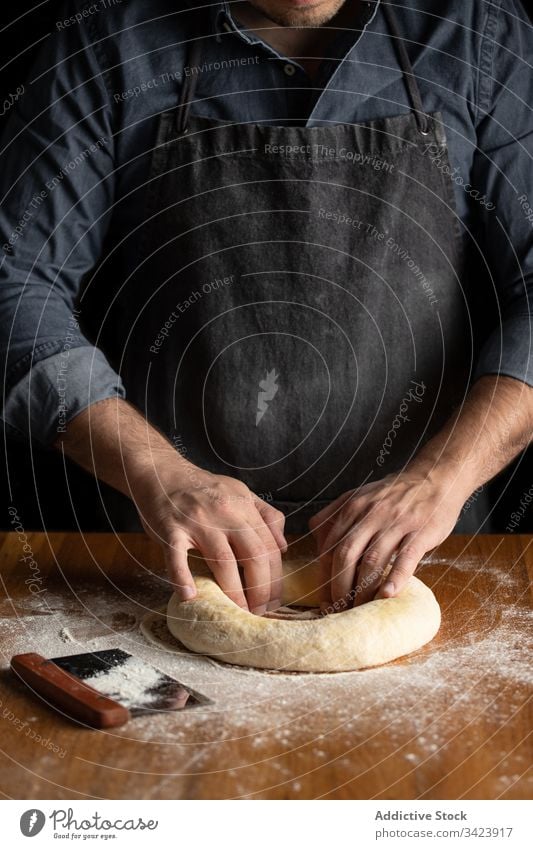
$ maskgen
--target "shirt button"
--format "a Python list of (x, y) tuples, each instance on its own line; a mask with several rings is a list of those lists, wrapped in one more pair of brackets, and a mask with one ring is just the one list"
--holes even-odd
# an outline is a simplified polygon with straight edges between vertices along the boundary
[(284, 67), (284, 71), (287, 76), (291, 76), (295, 74), (296, 69), (294, 65), (290, 64), (285, 64)]

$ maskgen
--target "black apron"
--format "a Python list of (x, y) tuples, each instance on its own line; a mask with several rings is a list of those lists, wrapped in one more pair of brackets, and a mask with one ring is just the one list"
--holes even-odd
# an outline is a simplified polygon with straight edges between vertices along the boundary
[[(467, 393), (474, 355), (466, 294), (462, 279), (463, 253), (451, 182), (441, 169), (448, 156), (441, 115), (424, 113), (417, 83), (390, 7), (384, 6), (410, 99), (411, 112), (362, 124), (339, 124), (309, 128), (220, 122), (194, 115), (195, 75), (185, 78), (178, 107), (161, 115), (147, 194), (147, 206), (136, 274), (122, 287), (119, 306), (120, 369), (129, 397), (190, 461), (213, 472), (236, 477), (286, 514), (288, 532), (305, 532), (308, 518), (342, 492), (400, 470), (442, 425)], [(187, 66), (201, 66), (201, 37), (192, 42)]]

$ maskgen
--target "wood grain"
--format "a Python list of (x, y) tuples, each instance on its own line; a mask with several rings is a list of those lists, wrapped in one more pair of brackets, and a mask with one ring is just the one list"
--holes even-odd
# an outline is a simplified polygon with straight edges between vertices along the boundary
[[(374, 671), (354, 673), (338, 687), (339, 676), (285, 679), (286, 714), (282, 705), (265, 702), (263, 715), (254, 707), (254, 720), (238, 707), (238, 691), (230, 708), (218, 703), (215, 710), (163, 717), (164, 727), (148, 720), (134, 720), (119, 730), (96, 731), (78, 726), (29, 694), (7, 669), (12, 655), (19, 652), (46, 652), (45, 626), (53, 622), (59, 635), (75, 621), (77, 635), (111, 632), (117, 645), (129, 650), (138, 633), (127, 629), (147, 611), (163, 604), (169, 593), (158, 548), (143, 535), (37, 534), (27, 535), (32, 560), (16, 533), (0, 536), (0, 634), (3, 667), (0, 673), (0, 792), (9, 799), (135, 798), (373, 798), (388, 799), (529, 798), (531, 794), (531, 685), (524, 672), (530, 659), (532, 536), (452, 536), (423, 563), (418, 575), (434, 589), (443, 611), (443, 626), (431, 645), (391, 665), (385, 676)], [(291, 549), (298, 556), (306, 551), (305, 543), (292, 541)], [(243, 676), (243, 699), (255, 689)], [(212, 671), (223, 684), (225, 669)], [(397, 681), (398, 687), (382, 688), (388, 679)], [(126, 631), (116, 627), (123, 614)], [(411, 692), (402, 682), (415, 681)], [(74, 653), (65, 642), (63, 654)]]

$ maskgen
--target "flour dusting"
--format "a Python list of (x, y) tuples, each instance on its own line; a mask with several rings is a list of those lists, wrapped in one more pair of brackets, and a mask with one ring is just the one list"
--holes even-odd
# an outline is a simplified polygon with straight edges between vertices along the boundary
[[(433, 569), (431, 584), (439, 595), (439, 586), (456, 587), (457, 599), (444, 606), (441, 631), (430, 644), (408, 656), (381, 667), (348, 673), (277, 673), (234, 667), (191, 653), (173, 640), (159, 611), (168, 596), (168, 588), (145, 583), (136, 602), (104, 586), (78, 588), (76, 597), (65, 598), (48, 590), (45, 600), (29, 598), (15, 610), (7, 598), (0, 606), (0, 630), (5, 668), (12, 654), (35, 651), (47, 657), (118, 648), (133, 655), (131, 668), (113, 670), (89, 683), (110, 696), (135, 699), (140, 685), (145, 690), (156, 681), (135, 674), (135, 657), (145, 661), (214, 701), (189, 711), (145, 715), (112, 732), (123, 739), (125, 748), (140, 742), (158, 753), (158, 771), (153, 776), (153, 798), (173, 793), (176, 776), (232, 776), (230, 789), (213, 787), (214, 793), (253, 797), (255, 788), (250, 765), (261, 764), (264, 784), (256, 790), (268, 796), (270, 788), (283, 786), (305, 795), (306, 785), (298, 766), (332, 769), (340, 785), (385, 755), (400, 769), (430, 775), (425, 784), (440, 781), (442, 763), (451, 772), (476, 753), (490, 735), (491, 743), (485, 745), (483, 770), (493, 769), (501, 795), (512, 791), (517, 782), (524, 782), (529, 763), (525, 750), (511, 730), (514, 720), (532, 696), (531, 629), (533, 615), (518, 592), (512, 564), (508, 571), (476, 560), (440, 561), (430, 557), (421, 566)], [(112, 629), (125, 615), (138, 622), (151, 611), (157, 646), (136, 630)], [(449, 752), (460, 735), (460, 760), (450, 761)], [(110, 628), (106, 636), (93, 637), (95, 623)], [(36, 729), (47, 711), (35, 702)], [(120, 749), (115, 748), (111, 769), (121, 769)], [(131, 774), (131, 787), (125, 783), (124, 792), (135, 793), (135, 774)], [(44, 751), (36, 771), (44, 775)], [(124, 760), (126, 783), (132, 765)]]
[(84, 679), (85, 683), (96, 689), (101, 693), (119, 702), (124, 706), (128, 708), (138, 705), (141, 700), (144, 704), (149, 698), (151, 689), (155, 687), (161, 678), (161, 673), (156, 669), (132, 656), (119, 665), (110, 667)]

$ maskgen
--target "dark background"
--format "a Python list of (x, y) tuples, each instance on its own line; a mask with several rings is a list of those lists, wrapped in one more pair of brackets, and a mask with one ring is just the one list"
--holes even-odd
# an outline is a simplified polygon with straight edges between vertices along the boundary
[[(75, 529), (81, 521), (85, 530), (105, 530), (108, 526), (96, 484), (93, 479), (70, 463), (64, 470), (62, 457), (54, 452), (47, 452), (35, 446), (10, 441), (2, 444), (2, 459), (0, 463), (0, 528), (9, 528), (8, 506), (14, 505), (21, 520), (27, 530), (43, 528), (50, 530)], [(0, 39), (0, 104), (24, 82), (35, 55), (60, 16), (58, 10), (65, 4), (56, 0), (33, 2), (21, 0), (2, 7)], [(503, 532), (512, 512), (519, 507), (521, 497), (529, 490), (532, 482), (533, 452), (530, 450), (490, 485), (494, 500), (498, 502), (491, 530)], [(533, 532), (533, 519), (526, 515), (520, 525), (520, 532)], [(524, 0), (523, 5), (533, 21), (533, 0)], [(483, 0), (465, 0), (465, 2), (483, 2)]]

